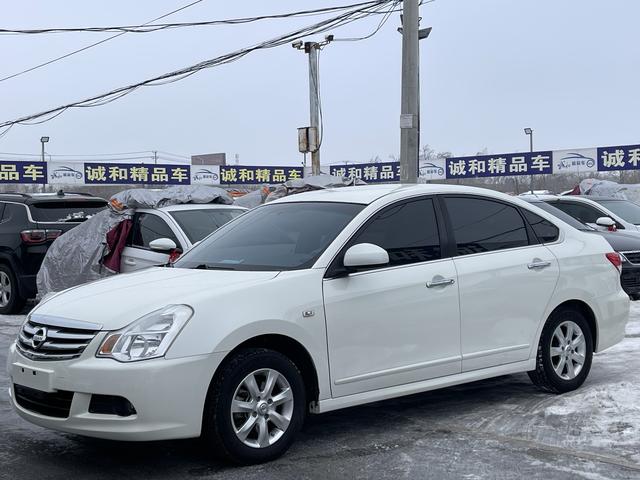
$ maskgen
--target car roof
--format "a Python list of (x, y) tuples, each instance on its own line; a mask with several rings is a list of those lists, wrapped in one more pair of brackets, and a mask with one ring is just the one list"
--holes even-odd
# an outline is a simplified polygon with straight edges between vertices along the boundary
[(474, 194), (499, 198), (516, 199), (503, 193), (481, 188), (464, 186), (440, 184), (387, 184), (383, 185), (366, 185), (317, 190), (284, 197), (268, 203), (315, 202), (332, 202), (370, 204), (387, 195), (396, 194), (401, 197), (408, 197), (419, 194)]
[(161, 207), (160, 208), (152, 209), (146, 208), (137, 210), (159, 210), (169, 212), (174, 211), (197, 210), (209, 209), (220, 210), (230, 209), (239, 210), (247, 210), (247, 208), (235, 205), (218, 204), (212, 203), (207, 204), (179, 204)]

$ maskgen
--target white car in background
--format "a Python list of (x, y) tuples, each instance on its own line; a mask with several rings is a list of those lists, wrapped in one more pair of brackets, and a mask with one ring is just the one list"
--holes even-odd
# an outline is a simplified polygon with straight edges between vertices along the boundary
[(122, 252), (121, 263), (121, 272), (126, 273), (153, 266), (166, 264), (170, 259), (175, 260), (181, 254), (229, 221), (245, 212), (246, 208), (231, 205), (211, 204), (181, 204), (153, 209), (138, 209), (134, 215), (132, 228), (127, 240), (127, 245)]
[(36, 424), (61, 431), (116, 440), (155, 440), (203, 436), (211, 452), (243, 464), (269, 461), (286, 452), (309, 413), (320, 413), (512, 373), (527, 372), (534, 383), (548, 392), (563, 393), (580, 387), (589, 373), (594, 354), (623, 340), (629, 312), (629, 298), (620, 285), (621, 258), (603, 238), (576, 230), (554, 216), (519, 199), (488, 190), (448, 185), (382, 185), (349, 187), (302, 193), (256, 207), (213, 233), (181, 257), (172, 267), (150, 269), (90, 283), (56, 294), (32, 309), (8, 353), (11, 403), (19, 415)]
[(609, 197), (591, 196), (581, 196), (567, 195), (563, 196), (549, 195), (536, 195), (537, 198), (550, 204), (566, 213), (581, 222), (600, 230), (608, 230), (614, 225), (619, 229), (629, 233), (640, 235), (640, 205), (628, 200)]

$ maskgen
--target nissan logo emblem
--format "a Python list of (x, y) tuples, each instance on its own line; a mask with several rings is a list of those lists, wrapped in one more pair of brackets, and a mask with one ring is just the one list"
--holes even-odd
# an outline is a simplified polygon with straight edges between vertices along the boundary
[(39, 327), (36, 331), (31, 339), (31, 343), (34, 350), (38, 349), (44, 344), (47, 339), (47, 327)]

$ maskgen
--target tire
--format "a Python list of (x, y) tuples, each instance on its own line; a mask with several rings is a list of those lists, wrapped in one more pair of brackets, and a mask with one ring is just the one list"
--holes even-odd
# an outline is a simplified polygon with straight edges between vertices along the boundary
[[(536, 369), (527, 373), (535, 385), (544, 391), (555, 393), (565, 393), (579, 388), (587, 378), (591, 367), (593, 355), (593, 335), (589, 324), (584, 316), (580, 311), (569, 308), (562, 308), (553, 312), (544, 327), (541, 336), (539, 345), (537, 350)], [(566, 340), (570, 335), (572, 339), (571, 344)], [(570, 327), (573, 331), (571, 334), (569, 330)], [(583, 364), (579, 364), (581, 358)]]
[[(225, 363), (214, 377), (210, 386), (204, 411), (202, 436), (207, 450), (224, 459), (241, 464), (255, 464), (274, 460), (286, 452), (293, 442), (304, 421), (306, 406), (305, 389), (302, 375), (296, 365), (287, 357), (275, 351), (260, 348), (241, 350)], [(271, 394), (266, 384), (273, 378)], [(240, 402), (234, 404), (235, 414), (231, 410), (234, 399)], [(294, 398), (288, 400), (287, 387)], [(251, 377), (256, 381), (253, 389)]]
[(23, 308), (27, 300), (20, 296), (17, 283), (16, 278), (11, 268), (4, 264), (0, 264), (0, 314), (15, 314), (20, 312)]

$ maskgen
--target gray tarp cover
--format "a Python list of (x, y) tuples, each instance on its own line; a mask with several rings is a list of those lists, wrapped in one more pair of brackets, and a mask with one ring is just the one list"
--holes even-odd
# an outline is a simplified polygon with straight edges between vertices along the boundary
[(102, 266), (101, 261), (106, 252), (106, 234), (123, 220), (130, 218), (136, 208), (154, 208), (177, 204), (194, 203), (212, 203), (233, 204), (233, 199), (225, 190), (216, 187), (202, 186), (175, 186), (160, 190), (132, 189), (123, 191), (111, 197), (111, 205), (118, 205), (117, 209), (112, 207), (100, 212), (56, 239), (48, 250), (37, 276), (38, 297), (108, 276), (114, 273)]
[(616, 182), (605, 180), (591, 179), (587, 179), (580, 182), (580, 190), (581, 194), (626, 199), (636, 203), (640, 203), (640, 184), (620, 184)]
[(359, 179), (354, 179), (329, 175), (317, 175), (298, 179), (290, 180), (279, 186), (266, 197), (266, 202), (272, 201), (290, 195), (315, 190), (358, 185), (365, 185), (366, 183)]

